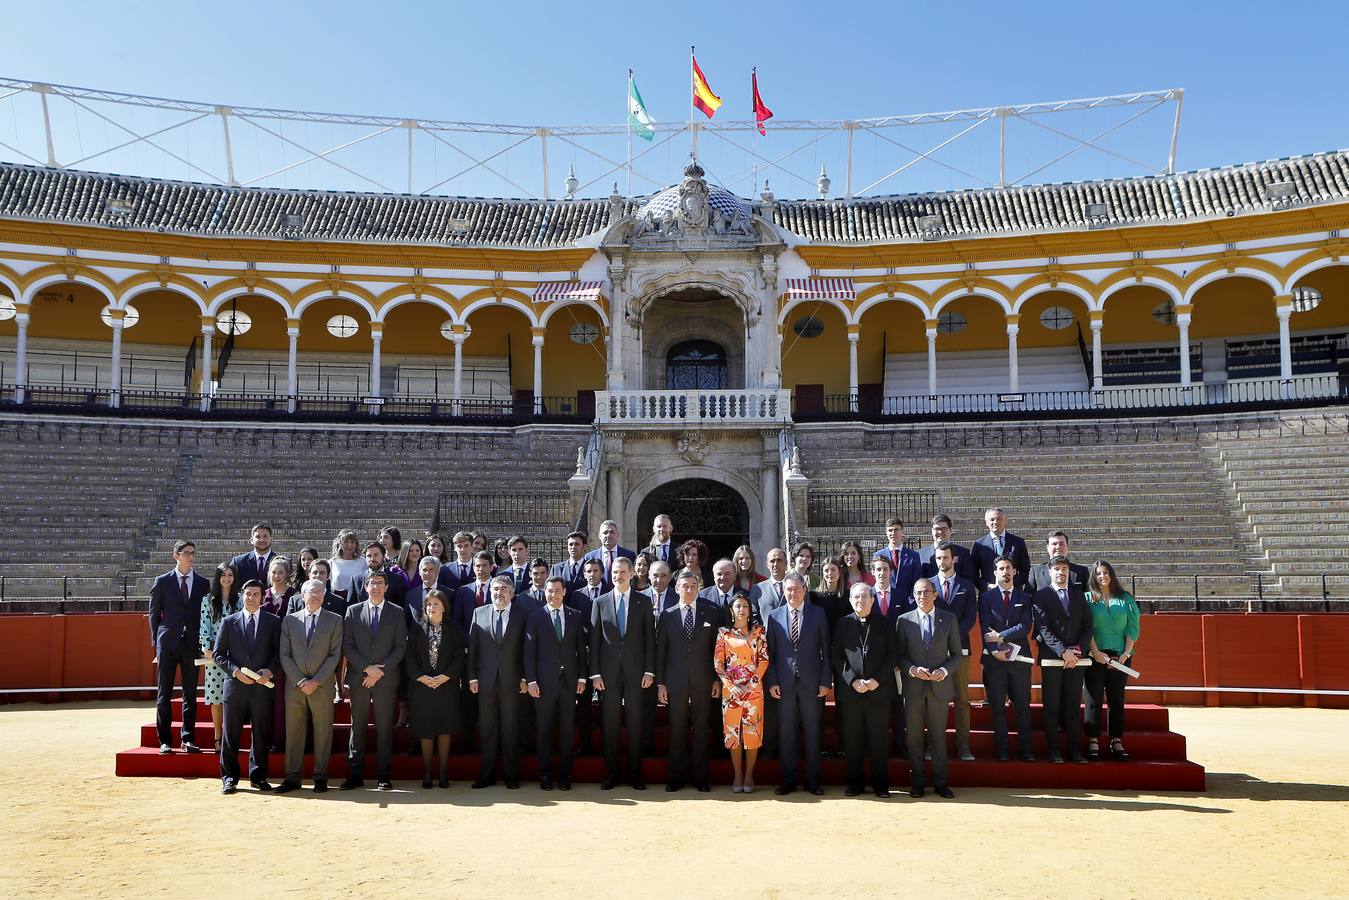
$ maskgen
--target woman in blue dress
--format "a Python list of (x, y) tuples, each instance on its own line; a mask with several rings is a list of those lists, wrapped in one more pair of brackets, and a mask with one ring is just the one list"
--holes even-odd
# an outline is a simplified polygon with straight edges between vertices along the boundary
[(210, 593), (202, 599), (200, 615), (200, 642), (203, 656), (207, 661), (204, 674), (204, 698), (210, 709), (213, 726), (216, 752), (220, 750), (223, 723), (222, 718), (223, 687), (228, 674), (213, 662), (213, 648), (223, 618), (241, 610), (237, 571), (232, 564), (226, 562), (219, 565), (212, 578)]

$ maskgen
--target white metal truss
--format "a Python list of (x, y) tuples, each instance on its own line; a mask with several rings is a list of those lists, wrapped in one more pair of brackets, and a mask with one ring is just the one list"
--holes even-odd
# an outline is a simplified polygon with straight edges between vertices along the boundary
[[(542, 126), (303, 111), (206, 103), (0, 77), (0, 104), (15, 103), (27, 94), (39, 99), (46, 166), (77, 168), (135, 145), (149, 146), (209, 180), (229, 185), (256, 186), (313, 163), (328, 164), (379, 191), (392, 191), (381, 173), (365, 172), (334, 157), (343, 151), (404, 128), (407, 133), (404, 186), (408, 193), (432, 193), (480, 170), (499, 179), (523, 196), (549, 198), (558, 180), (548, 167), (550, 137), (605, 167), (599, 174), (567, 185), (573, 195), (621, 171), (659, 189), (672, 179), (639, 169), (632, 164), (684, 134), (692, 146), (704, 131), (741, 156), (728, 187), (771, 170), (814, 189), (823, 180), (794, 171), (787, 163), (831, 137), (842, 140), (843, 198), (864, 197), (923, 161), (959, 176), (968, 186), (1015, 186), (1084, 150), (1092, 150), (1151, 174), (1174, 174), (1184, 89), (1144, 91), (1108, 96), (857, 119), (771, 120), (768, 126), (776, 133), (800, 134), (807, 139), (785, 152), (761, 150), (752, 135), (758, 124), (748, 120), (657, 123), (658, 140), (622, 153), (618, 139), (632, 140), (626, 124)], [(1164, 167), (1150, 164), (1101, 142), (1152, 111), (1170, 104), (1175, 105)], [(115, 145), (58, 159), (53, 120), (67, 109), (84, 110), (128, 136)], [(1016, 119), (1066, 142), (1069, 148), (1013, 180), (1007, 177), (1007, 126)], [(235, 119), (301, 152), (303, 156), (241, 176), (230, 123)], [(940, 157), (943, 151), (994, 122), (998, 124), (997, 182)], [(206, 167), (210, 164), (173, 151), (157, 138), (212, 117), (219, 121), (219, 145), (211, 149), (211, 162), (224, 165), (223, 178)], [(414, 136), (421, 133), (465, 159), (463, 166), (419, 190), (415, 180)], [(1127, 117), (1085, 138), (1042, 121), (1055, 114), (1128, 108)], [(858, 189), (854, 187), (857, 138), (874, 137), (878, 148), (905, 155), (877, 167), (883, 174)], [(320, 150), (285, 133), (286, 124), (347, 126), (362, 132)], [(495, 162), (534, 140), (539, 144), (537, 188)], [(0, 149), (17, 161), (42, 165), (34, 120), (21, 127), (17, 146), (0, 139)], [(918, 126), (950, 126), (955, 132), (925, 150), (898, 139), (894, 129)], [(151, 110), (182, 115), (182, 119), (142, 131), (118, 119), (117, 108)], [(505, 145), (487, 152), (463, 143), (471, 138), (503, 138)], [(608, 138), (601, 150), (583, 143), (591, 138)], [(66, 101), (70, 107), (54, 105), (54, 98)]]

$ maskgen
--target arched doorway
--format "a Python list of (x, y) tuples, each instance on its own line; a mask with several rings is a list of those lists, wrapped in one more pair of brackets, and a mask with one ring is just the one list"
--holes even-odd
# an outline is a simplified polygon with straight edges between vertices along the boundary
[(691, 478), (673, 481), (660, 486), (647, 495), (639, 507), (638, 522), (647, 527), (661, 513), (670, 515), (675, 527), (672, 539), (676, 545), (693, 537), (707, 544), (709, 551), (709, 564), (722, 557), (730, 557), (738, 546), (749, 542), (749, 512), (745, 501), (736, 490), (722, 483), (708, 479)]
[(687, 340), (674, 345), (669, 349), (666, 359), (666, 387), (671, 390), (726, 389), (729, 385), (729, 371), (726, 350), (716, 342), (707, 340)]

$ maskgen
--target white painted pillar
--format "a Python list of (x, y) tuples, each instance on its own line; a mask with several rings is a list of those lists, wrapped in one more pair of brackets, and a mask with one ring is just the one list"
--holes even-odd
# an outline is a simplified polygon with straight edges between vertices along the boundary
[(1192, 383), (1189, 330), (1192, 316), (1192, 306), (1188, 304), (1176, 306), (1176, 323), (1178, 328), (1181, 371), (1181, 388), (1189, 388)]
[(1092, 389), (1098, 391), (1103, 389), (1103, 354), (1102, 345), (1103, 311), (1091, 311), (1090, 327), (1092, 336)]
[(109, 313), (112, 333), (110, 386), (108, 406), (113, 409), (120, 405), (120, 394), (122, 383), (121, 363), (124, 320), (126, 313), (125, 309), (111, 309)]
[(785, 537), (779, 524), (779, 486), (781, 479), (779, 467), (774, 464), (763, 468), (761, 486), (762, 510), (762, 525), (761, 548), (756, 555), (765, 558), (767, 553), (772, 548), (782, 546)]
[(452, 409), (453, 415), (458, 416), (462, 415), (462, 379), (463, 357), (463, 345), (469, 334), (468, 326), (453, 326), (450, 337), (454, 347), (453, 405)]
[[(620, 529), (628, 524), (624, 520), (624, 510), (626, 499), (626, 493), (624, 471), (621, 465), (610, 466), (607, 472), (607, 484), (605, 510), (607, 514), (601, 518), (611, 519), (620, 524)], [(611, 441), (608, 448), (612, 448)]]
[(215, 321), (213, 317), (202, 316), (202, 362), (200, 384), (200, 408), (202, 412), (208, 411), (210, 407), (213, 377), (213, 363), (212, 359), (213, 341), (215, 330)]
[(372, 323), (372, 352), (368, 396), (376, 398), (381, 397), (381, 355), (382, 329)]
[(927, 319), (925, 333), (927, 341), (928, 369), (928, 392), (930, 396), (935, 396), (937, 392), (937, 368), (936, 345), (938, 332), (936, 319)]
[(858, 399), (859, 386), (858, 343), (860, 339), (860, 326), (849, 326), (847, 335), (849, 354), (849, 411), (857, 412), (859, 406)]
[(535, 414), (540, 414), (544, 411), (543, 400), (542, 354), (545, 338), (545, 330), (540, 328), (533, 328), (531, 336), (531, 341), (533, 349), (533, 407)]
[(1019, 331), (1019, 315), (1008, 315), (1006, 329), (1008, 341), (1008, 352), (1009, 390), (1014, 393), (1019, 390), (1018, 343), (1017, 338)]
[(1291, 295), (1275, 297), (1276, 305), (1276, 313), (1279, 324), (1281, 397), (1288, 399), (1291, 395), (1293, 374), (1291, 352), (1290, 318), (1293, 311)]
[(20, 404), (24, 403), (28, 377), (26, 357), (28, 327), (30, 319), (29, 306), (25, 304), (16, 304), (17, 313), (15, 318), (17, 330), (16, 353), (15, 401)]
[(288, 412), (293, 414), (297, 408), (298, 383), (297, 360), (298, 339), (300, 328), (300, 319), (287, 319), (288, 348), (287, 369), (287, 406)]

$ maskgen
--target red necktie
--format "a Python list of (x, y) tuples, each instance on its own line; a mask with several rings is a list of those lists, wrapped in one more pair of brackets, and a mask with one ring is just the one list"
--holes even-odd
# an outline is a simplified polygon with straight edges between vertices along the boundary
[(944, 582), (943, 588), (944, 588), (943, 594), (945, 602), (949, 605), (950, 601), (951, 581), (949, 579)]
[(897, 548), (892, 551), (892, 557), (894, 573), (897, 573), (899, 568), (899, 549)]
[(1010, 591), (1004, 589), (1003, 593), (1004, 603), (1004, 612), (1006, 616), (1010, 611)]
[(878, 592), (877, 595), (879, 601), (881, 614), (883, 616), (887, 615), (888, 609), (888, 592)]
[(477, 589), (477, 605), (479, 606), (484, 605), (485, 601), (484, 590), (484, 586), (480, 584)]

